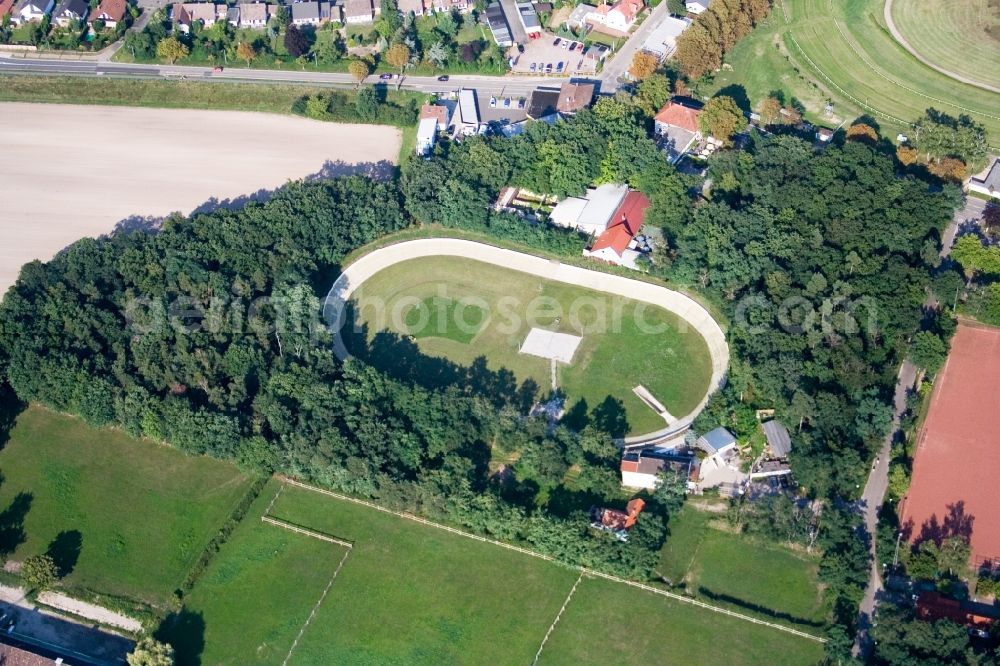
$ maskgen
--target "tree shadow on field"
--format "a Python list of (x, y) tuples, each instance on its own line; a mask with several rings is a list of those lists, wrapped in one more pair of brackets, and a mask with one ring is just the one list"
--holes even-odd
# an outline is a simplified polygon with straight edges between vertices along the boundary
[(582, 398), (574, 402), (570, 408), (566, 410), (560, 421), (560, 423), (570, 429), (578, 432), (583, 430), (590, 423), (589, 406), (586, 400)]
[[(200, 666), (202, 662), (201, 656), (205, 647), (205, 622), (202, 612), (194, 612), (184, 608), (166, 617), (153, 635), (156, 640), (170, 644), (174, 648), (176, 666)], [(246, 608), (243, 612), (266, 612), (266, 609)]]
[(18, 547), (26, 541), (26, 533), (24, 529), (24, 521), (33, 501), (33, 495), (26, 492), (20, 492), (15, 497), (10, 506), (0, 513), (0, 558), (6, 558), (15, 552)]
[(21, 401), (10, 387), (4, 383), (0, 383), (0, 451), (4, 448), (15, 425), (18, 415), (26, 408), (26, 404)]
[(729, 96), (733, 99), (738, 107), (748, 116), (752, 110), (752, 106), (744, 86), (737, 84), (730, 84), (719, 90), (713, 97)]
[(59, 572), (61, 579), (67, 576), (74, 570), (79, 558), (82, 549), (83, 537), (81, 532), (77, 530), (64, 530), (58, 534), (48, 546), (47, 553), (53, 560)]
[(591, 413), (590, 422), (598, 429), (616, 438), (622, 438), (629, 432), (630, 428), (626, 416), (625, 407), (623, 401), (608, 395)]
[[(974, 515), (966, 513), (964, 501), (960, 501), (947, 505), (947, 513), (941, 520), (935, 513), (921, 525), (920, 531), (914, 541), (914, 547), (925, 541), (929, 540), (940, 546), (942, 542), (953, 537), (959, 537), (969, 543), (973, 532)], [(903, 529), (905, 536), (909, 537), (913, 529), (913, 522), (908, 520)]]
[(428, 389), (437, 390), (452, 386), (464, 394), (481, 397), (497, 407), (512, 406), (522, 413), (526, 413), (533, 405), (538, 392), (538, 384), (529, 378), (519, 385), (513, 372), (505, 368), (491, 371), (484, 356), (479, 356), (468, 366), (457, 364), (445, 358), (430, 356), (421, 352), (414, 339), (388, 330), (380, 330), (369, 340), (368, 324), (357, 323), (352, 307), (347, 305), (346, 324), (341, 331), (343, 341), (350, 353), (369, 365), (402, 381)]

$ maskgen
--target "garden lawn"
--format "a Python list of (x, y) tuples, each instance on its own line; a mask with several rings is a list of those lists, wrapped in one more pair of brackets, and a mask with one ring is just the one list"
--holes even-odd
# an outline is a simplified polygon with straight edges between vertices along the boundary
[(166, 620), (156, 636), (175, 646), (179, 666), (190, 664), (281, 664), (346, 551), (344, 547), (261, 522), (260, 517), (280, 487), (279, 482), (271, 481), (187, 597), (182, 612)]
[(994, 0), (893, 0), (892, 15), (897, 28), (914, 50), (922, 56), (941, 67), (969, 78), (995, 86), (1000, 85), (1000, 4)]
[[(891, 37), (883, 23), (884, 0), (784, 0), (775, 4), (768, 19), (737, 45), (725, 60), (731, 68), (719, 72), (709, 84), (698, 86), (698, 93), (709, 95), (720, 93), (746, 97), (754, 109), (774, 90), (783, 94), (788, 102), (795, 100), (805, 107), (807, 119), (832, 128), (864, 114), (873, 114), (887, 136), (896, 131), (909, 131), (909, 125), (931, 107), (955, 116), (965, 113), (988, 128), (990, 145), (1000, 146), (1000, 95), (959, 82), (920, 63)], [(824, 109), (828, 100), (834, 104), (833, 113), (827, 116)], [(966, 49), (964, 42), (955, 48)]]
[(770, 666), (815, 664), (821, 660), (824, 651), (820, 643), (679, 602), (645, 591), (601, 579), (584, 579), (545, 646), (539, 662), (540, 666), (577, 666), (584, 664), (644, 665), (649, 664), (722, 664), (729, 666), (766, 664)]
[[(675, 416), (682, 416), (695, 407), (707, 391), (712, 368), (707, 346), (701, 336), (671, 313), (630, 300), (532, 276), (490, 264), (450, 257), (433, 257), (400, 262), (376, 274), (355, 292), (359, 321), (366, 327), (368, 350), (358, 335), (346, 342), (353, 352), (389, 372), (403, 368), (428, 382), (440, 382), (445, 375), (434, 363), (415, 364), (412, 345), (403, 339), (392, 345), (375, 336), (384, 329), (405, 336), (415, 334), (418, 350), (429, 357), (443, 357), (460, 366), (469, 366), (482, 356), (491, 371), (509, 370), (519, 383), (534, 380), (545, 394), (551, 389), (549, 360), (518, 352), (531, 326), (583, 336), (572, 363), (559, 366), (559, 387), (566, 393), (571, 411), (582, 400), (589, 411), (610, 398), (623, 403), (628, 432), (637, 434), (663, 428), (664, 420), (634, 395), (633, 388), (641, 383)], [(464, 329), (476, 332), (468, 342), (458, 339), (453, 326), (426, 326), (443, 334), (420, 337), (407, 326), (406, 316), (415, 305), (433, 298), (476, 303), (487, 312), (485, 325)], [(640, 328), (639, 319), (663, 332), (645, 333)]]
[[(72, 569), (62, 584), (118, 596), (125, 596), (155, 605), (165, 606), (201, 553), (253, 482), (232, 465), (206, 458), (193, 458), (168, 447), (133, 439), (117, 431), (91, 428), (80, 420), (32, 406), (21, 414), (0, 454), (0, 511), (0, 546), (14, 561), (47, 551), (55, 541), (55, 557)], [(80, 544), (78, 560), (73, 564), (76, 543)]]
[(338, 664), (366, 665), (459, 664), (529, 664), (578, 574), (572, 570), (489, 544), (479, 542), (348, 502), (290, 486), (281, 493), (271, 512), (276, 517), (353, 542), (354, 548), (329, 593), (297, 647), (289, 665)]
[(711, 523), (725, 520), (725, 514), (715, 514), (696, 510), (688, 506), (669, 521), (670, 534), (662, 551), (659, 571), (676, 585), (682, 581), (689, 592), (707, 601), (809, 631), (816, 631), (805, 625), (821, 626), (827, 612), (818, 578), (819, 555), (795, 551), (787, 547), (715, 528)]

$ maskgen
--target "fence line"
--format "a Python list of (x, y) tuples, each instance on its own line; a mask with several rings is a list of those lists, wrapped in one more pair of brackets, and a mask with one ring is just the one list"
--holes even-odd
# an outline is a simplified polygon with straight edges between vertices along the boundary
[(285, 529), (305, 535), (310, 537), (339, 545), (349, 549), (353, 547), (351, 543), (338, 539), (328, 535), (295, 525), (266, 515), (261, 516), (262, 521)]
[(544, 646), (558, 623), (563, 613), (566, 609), (583, 577), (583, 570), (580, 574), (564, 601), (555, 618), (548, 629), (540, 645), (531, 666), (536, 666), (541, 656)]
[[(398, 512), (367, 501), (351, 497), (289, 478), (281, 476), (283, 482), (306, 490), (377, 510), (381, 512), (432, 527), (466, 538), (497, 546), (532, 557), (557, 564), (565, 564), (555, 558), (538, 552), (471, 533), (438, 523), (404, 512)], [(584, 575), (600, 578), (657, 594), (674, 600), (755, 624), (767, 627), (821, 643), (826, 643), (827, 639), (805, 632), (717, 606), (689, 597), (609, 574), (583, 567), (572, 567)]]

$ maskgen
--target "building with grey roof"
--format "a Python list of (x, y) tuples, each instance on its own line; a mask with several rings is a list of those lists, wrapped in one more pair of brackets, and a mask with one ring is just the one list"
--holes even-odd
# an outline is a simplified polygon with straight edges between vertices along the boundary
[(1000, 158), (995, 158), (986, 174), (982, 179), (974, 178), (970, 178), (968, 190), (975, 192), (991, 197), (1000, 199)]
[(719, 454), (735, 448), (737, 441), (733, 434), (723, 427), (719, 427), (701, 436), (697, 441), (697, 446), (711, 456)]
[(786, 427), (778, 420), (773, 420), (765, 422), (761, 425), (772, 458), (783, 459), (789, 456), (791, 449), (791, 442), (789, 433)]

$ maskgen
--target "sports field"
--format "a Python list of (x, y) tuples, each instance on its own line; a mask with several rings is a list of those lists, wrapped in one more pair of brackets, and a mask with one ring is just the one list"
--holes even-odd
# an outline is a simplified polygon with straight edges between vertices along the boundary
[[(530, 328), (537, 327), (583, 337), (571, 363), (559, 365), (558, 385), (567, 395), (570, 409), (582, 399), (591, 410), (610, 397), (623, 403), (630, 432), (643, 433), (663, 428), (666, 422), (634, 395), (632, 388), (642, 384), (676, 417), (693, 410), (708, 391), (712, 368), (707, 346), (702, 336), (673, 313), (635, 301), (533, 276), (494, 265), (455, 257), (427, 257), (396, 263), (369, 278), (353, 296), (358, 308), (358, 322), (366, 327), (369, 344), (381, 330), (413, 337), (419, 350), (430, 357), (443, 357), (462, 366), (469, 366), (479, 357), (485, 357), (489, 369), (511, 371), (519, 383), (531, 379), (546, 393), (552, 388), (550, 360), (519, 352)], [(371, 344), (367, 354), (358, 335), (347, 343), (352, 352), (388, 369), (414, 369), (410, 345)], [(440, 374), (436, 368), (424, 371), (428, 382)]]
[(724, 515), (700, 511), (688, 506), (670, 520), (670, 535), (663, 549), (659, 571), (674, 583), (682, 581), (688, 592), (720, 605), (763, 617), (808, 631), (815, 630), (800, 625), (822, 625), (826, 610), (818, 579), (818, 555), (794, 551), (781, 545), (765, 542), (718, 528), (724, 525)]
[(136, 599), (161, 607), (167, 603), (205, 547), (253, 482), (231, 465), (206, 458), (193, 458), (171, 448), (134, 440), (119, 432), (89, 427), (80, 420), (32, 406), (21, 414), (0, 454), (0, 546), (9, 558), (19, 561), (30, 555), (47, 552), (71, 571), (64, 581), (66, 585)]
[[(883, 14), (884, 0), (778, 0), (766, 22), (738, 44), (726, 60), (733, 69), (720, 72), (710, 86), (698, 92), (709, 94), (725, 90), (726, 94), (744, 95), (755, 109), (772, 91), (781, 92), (789, 103), (793, 100), (805, 106), (807, 119), (832, 128), (865, 114), (873, 115), (888, 136), (904, 130), (930, 107), (954, 115), (966, 113), (987, 127), (990, 145), (1000, 145), (1000, 95), (957, 81), (921, 63), (894, 40), (887, 29)], [(831, 115), (824, 112), (828, 100), (834, 104)], [(955, 45), (963, 52), (965, 43)], [(928, 0), (912, 0), (923, 5)]]
[(961, 323), (951, 343), (951, 350), (944, 367), (937, 375), (927, 417), (918, 437), (910, 487), (902, 505), (901, 522), (904, 533), (913, 541), (960, 536), (970, 539), (973, 563), (1000, 559), (1000, 515), (997, 511), (996, 482), (1000, 475), (1000, 451), (995, 434), (1000, 423), (1000, 393), (996, 389), (996, 379), (1000, 374), (1000, 329)]
[(896, 26), (910, 46), (923, 57), (946, 69), (987, 84), (1000, 87), (1000, 0), (892, 0), (891, 11)]
[[(274, 504), (271, 516), (349, 541), (354, 545), (339, 575), (293, 653), (290, 664), (346, 663), (372, 665), (460, 663), (464, 664), (529, 665), (578, 577), (578, 572), (548, 562), (293, 486), (286, 486)], [(539, 664), (600, 663), (631, 664), (664, 663), (698, 663), (710, 653), (713, 663), (815, 664), (823, 650), (819, 643), (687, 605), (619, 583), (583, 578), (545, 647)], [(769, 649), (781, 654), (768, 661)], [(720, 630), (727, 638), (718, 642)]]
[(272, 481), (267, 486), (191, 592), (185, 597), (184, 610), (166, 621), (156, 635), (174, 646), (180, 666), (188, 664), (281, 664), (345, 552), (345, 548), (261, 522), (260, 517), (281, 485)]

